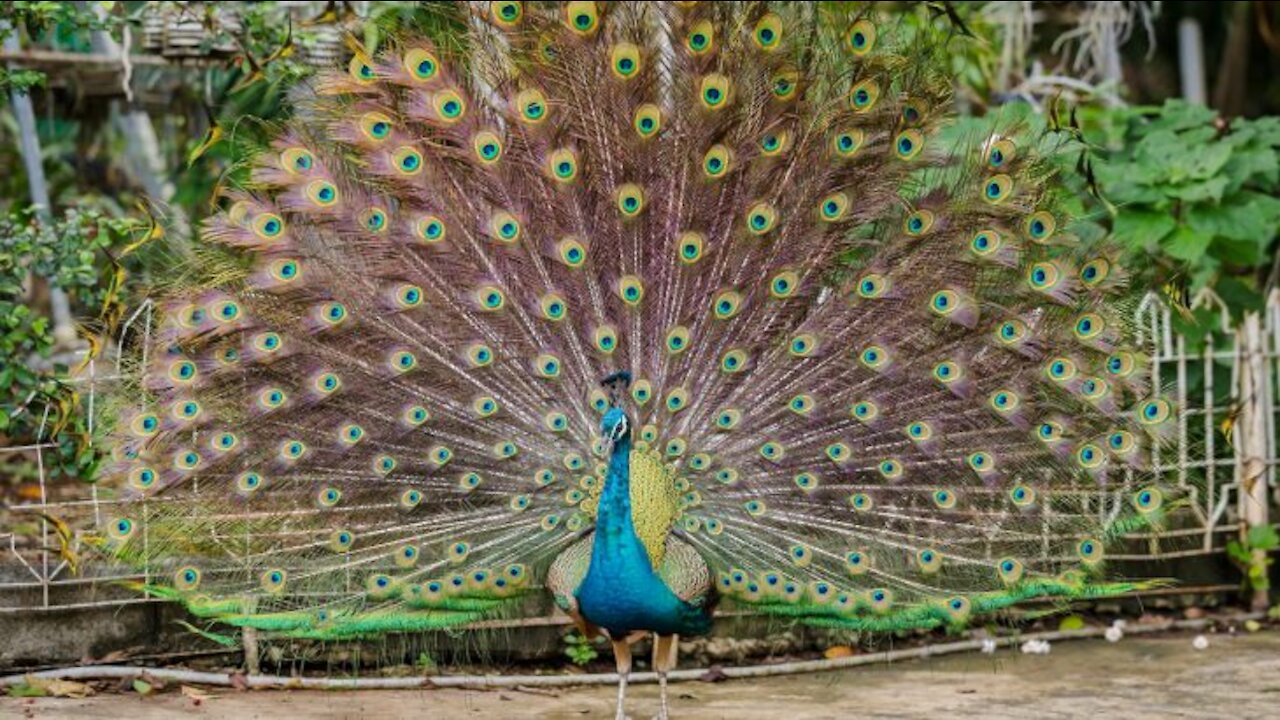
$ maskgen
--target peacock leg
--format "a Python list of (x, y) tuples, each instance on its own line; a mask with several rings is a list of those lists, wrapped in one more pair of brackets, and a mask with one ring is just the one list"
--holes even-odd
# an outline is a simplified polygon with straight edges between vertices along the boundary
[(669, 711), (667, 695), (667, 674), (677, 664), (678, 646), (678, 635), (655, 635), (653, 650), (653, 667), (659, 679), (660, 693), (660, 709), (659, 720), (667, 720), (669, 716)]
[(632, 666), (632, 656), (630, 638), (612, 639), (612, 643), (619, 680), (617, 703), (616, 720), (626, 720), (624, 709), (625, 695), (628, 677)]

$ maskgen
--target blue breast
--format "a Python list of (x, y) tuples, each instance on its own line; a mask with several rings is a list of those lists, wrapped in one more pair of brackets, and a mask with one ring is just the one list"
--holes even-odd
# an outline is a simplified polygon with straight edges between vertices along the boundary
[(638, 630), (669, 634), (693, 635), (708, 632), (709, 616), (703, 608), (687, 603), (674, 594), (654, 571), (642, 542), (636, 534), (631, 515), (629, 481), (629, 442), (622, 441), (615, 448), (599, 505), (591, 559), (587, 573), (576, 594), (579, 610), (588, 621), (609, 631), (612, 637), (619, 638)]

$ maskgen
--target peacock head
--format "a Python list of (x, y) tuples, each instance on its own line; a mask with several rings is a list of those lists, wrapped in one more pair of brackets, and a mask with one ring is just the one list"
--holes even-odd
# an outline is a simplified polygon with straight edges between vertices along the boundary
[(601, 427), (602, 436), (613, 444), (625, 439), (629, 439), (631, 431), (629, 419), (624, 411), (618, 407), (612, 407), (605, 414), (602, 420)]

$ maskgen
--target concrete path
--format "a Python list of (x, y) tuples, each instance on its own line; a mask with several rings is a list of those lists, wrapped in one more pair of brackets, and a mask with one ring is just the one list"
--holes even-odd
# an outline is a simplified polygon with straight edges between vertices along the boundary
[[(1002, 650), (993, 655), (965, 655), (797, 677), (715, 683), (685, 683), (672, 686), (672, 720), (805, 720), (823, 718), (1066, 718), (1219, 718), (1234, 720), (1280, 717), (1280, 632), (1234, 635), (1209, 634), (1207, 650), (1193, 649), (1193, 634), (1127, 638), (1115, 644), (1094, 640), (1057, 643), (1049, 655), (1024, 655), (1014, 650)], [(54, 719), (260, 718), (266, 720), (305, 718), (378, 720), (398, 718), (539, 718), (543, 720), (613, 718), (613, 688), (592, 687), (551, 692), (437, 690), (342, 692), (286, 691), (238, 692), (215, 688), (199, 705), (175, 691), (145, 698), (132, 694), (105, 694), (79, 700), (45, 698), (26, 700), (0, 697), (0, 717)], [(646, 720), (657, 713), (657, 687), (633, 686), (628, 709), (631, 719)]]

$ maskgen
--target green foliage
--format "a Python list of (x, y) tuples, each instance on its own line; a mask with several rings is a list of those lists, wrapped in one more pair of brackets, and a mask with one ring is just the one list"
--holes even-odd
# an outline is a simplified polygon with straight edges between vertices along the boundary
[(69, 370), (65, 362), (54, 362), (55, 341), (51, 320), (23, 302), (32, 276), (48, 278), (65, 292), (78, 308), (97, 309), (107, 300), (107, 284), (101, 281), (102, 267), (100, 252), (122, 241), (131, 225), (123, 220), (108, 218), (95, 211), (69, 210), (52, 224), (44, 225), (35, 220), (29, 211), (0, 218), (0, 433), (15, 445), (35, 442), (43, 422), (47, 429), (43, 440), (57, 442), (57, 451), (46, 455), (46, 468), (54, 478), (61, 475), (90, 479), (97, 459), (88, 445), (87, 418), (77, 409), (75, 395), (63, 379)]
[(435, 670), (437, 668), (437, 664), (431, 654), (422, 650), (415, 661), (414, 665), (419, 671), (428, 672)]
[(1265, 591), (1270, 589), (1269, 568), (1274, 560), (1266, 555), (1261, 563), (1255, 563), (1252, 556), (1255, 551), (1266, 553), (1280, 548), (1280, 534), (1273, 525), (1261, 525), (1250, 528), (1243, 540), (1233, 540), (1229, 542), (1226, 549), (1231, 560), (1246, 571), (1246, 585), (1253, 590)]
[(584, 666), (600, 656), (594, 645), (593, 641), (577, 633), (570, 633), (564, 637), (565, 648), (564, 652), (575, 665)]
[[(1236, 316), (1261, 308), (1280, 230), (1280, 118), (1223, 121), (1209, 108), (1173, 100), (1160, 107), (1125, 108), (1091, 113), (1085, 130), (1090, 139), (1100, 139), (1105, 149), (1096, 155), (1094, 168), (1104, 197), (1113, 205), (1113, 236), (1129, 255), (1128, 268), (1146, 273), (1144, 279), (1159, 285), (1172, 284), (1192, 295), (1206, 288), (1212, 289)], [(1182, 321), (1204, 333), (1207, 317), (1189, 317)]]

